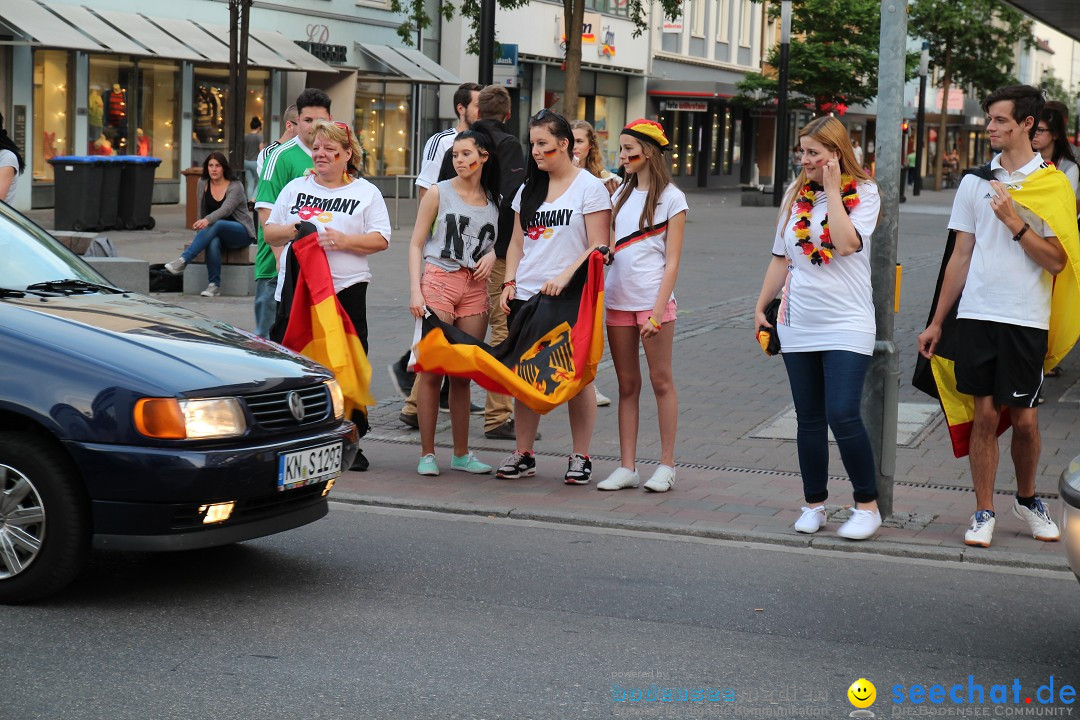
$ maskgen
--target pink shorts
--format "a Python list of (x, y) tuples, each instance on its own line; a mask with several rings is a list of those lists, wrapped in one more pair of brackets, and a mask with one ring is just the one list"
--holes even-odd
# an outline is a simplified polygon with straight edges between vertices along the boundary
[[(640, 327), (649, 322), (648, 318), (652, 315), (652, 310), (636, 311), (630, 311), (607, 308), (606, 313), (605, 324), (609, 326), (627, 326)], [(676, 302), (672, 299), (667, 305), (660, 320), (661, 324), (676, 320)]]
[(427, 305), (436, 310), (449, 314), (452, 319), (481, 314), (489, 314), (488, 284), (486, 280), (482, 281), (476, 280), (471, 270), (463, 268), (456, 271), (450, 272), (431, 264), (425, 264), (420, 286), (421, 291)]

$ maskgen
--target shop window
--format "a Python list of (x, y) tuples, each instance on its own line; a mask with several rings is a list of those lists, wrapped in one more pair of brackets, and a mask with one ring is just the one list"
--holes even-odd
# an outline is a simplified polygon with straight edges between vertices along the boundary
[(400, 83), (358, 82), (357, 89), (354, 125), (361, 145), (363, 174), (369, 177), (403, 175), (411, 173), (411, 85)]
[(627, 122), (625, 104), (625, 99), (621, 97), (597, 96), (595, 100), (595, 122), (593, 123), (597, 138), (597, 143), (604, 163), (607, 168), (614, 171), (619, 165), (618, 158), (620, 150), (620, 132)]
[(132, 112), (135, 128), (133, 145), (129, 150), (129, 154), (158, 157), (162, 160), (155, 173), (155, 178), (179, 178), (179, 123), (180, 73), (177, 63), (158, 61), (140, 61), (137, 67), (137, 104)]
[[(192, 116), (193, 129), (192, 166), (201, 165), (210, 152), (217, 150), (227, 154), (231, 138), (232, 125), (228, 121), (228, 71), (224, 69), (195, 68)], [(257, 116), (263, 121), (264, 134), (269, 126), (265, 121), (265, 105), (269, 84), (269, 70), (248, 70), (247, 91), (244, 110), (244, 132), (248, 132), (248, 124), (251, 118)], [(237, 172), (244, 168), (232, 168)]]
[(76, 151), (70, 145), (73, 135), (73, 107), (74, 94), (70, 92), (72, 73), (71, 55), (68, 51), (46, 50), (35, 50), (33, 73), (33, 128), (37, 136), (33, 143), (32, 177), (34, 181), (51, 182), (54, 178), (52, 166), (47, 161), (53, 157), (72, 154)]

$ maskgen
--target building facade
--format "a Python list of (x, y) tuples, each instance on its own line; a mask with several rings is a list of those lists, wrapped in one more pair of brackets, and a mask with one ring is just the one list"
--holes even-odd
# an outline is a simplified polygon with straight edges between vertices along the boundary
[(680, 185), (701, 187), (734, 186), (755, 181), (759, 173), (754, 171), (760, 159), (765, 168), (772, 155), (771, 137), (775, 137), (775, 115), (755, 114), (735, 102), (736, 85), (748, 72), (761, 72), (763, 57), (770, 46), (763, 5), (749, 0), (685, 0), (683, 15), (678, 19), (665, 18), (661, 4), (653, 2), (650, 29), (652, 52), (647, 90), (649, 114), (660, 121), (672, 143), (671, 164), (672, 175)]
[[(155, 179), (154, 202), (183, 202), (180, 170), (202, 163), (209, 151), (228, 148), (231, 130), (225, 114), (228, 106), (229, 10), (228, 0), (192, 0), (147, 5), (144, 12), (126, 0), (100, 0), (91, 7), (74, 0), (0, 0), (0, 107), (7, 128), (23, 150), (28, 164), (15, 204), (21, 209), (53, 205), (53, 173), (49, 158), (65, 155), (144, 155), (162, 158)], [(395, 33), (401, 17), (389, 11), (388, 0), (259, 0), (251, 9), (245, 126), (252, 116), (262, 119), (264, 140), (270, 142), (281, 134), (280, 114), (305, 86), (319, 87), (330, 93), (334, 119), (350, 121), (364, 145), (364, 173), (388, 186), (393, 176), (413, 174), (424, 113), (436, 115), (429, 87), (460, 81), (415, 47), (404, 47)]]

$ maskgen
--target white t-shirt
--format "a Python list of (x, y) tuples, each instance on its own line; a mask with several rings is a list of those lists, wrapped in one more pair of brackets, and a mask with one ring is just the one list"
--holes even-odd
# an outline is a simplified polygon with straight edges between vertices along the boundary
[[(841, 350), (872, 355), (875, 340), (876, 326), (871, 284), (870, 241), (877, 224), (880, 208), (880, 199), (875, 182), (865, 181), (857, 185), (858, 203), (848, 214), (862, 241), (862, 249), (846, 257), (834, 254), (829, 264), (814, 265), (796, 244), (794, 203), (786, 221), (778, 228), (772, 251), (775, 256), (786, 256), (789, 260), (789, 274), (784, 286), (777, 324), (782, 352), (806, 352)], [(828, 201), (823, 192), (817, 192), (811, 212), (811, 242), (820, 248), (821, 225), (827, 213)]]
[[(589, 246), (585, 222), (585, 215), (611, 209), (610, 196), (602, 181), (585, 170), (577, 169), (577, 175), (563, 194), (551, 202), (544, 202), (529, 222), (523, 240), (523, 255), (516, 272), (516, 299), (526, 300), (537, 294), (544, 283), (570, 267)], [(523, 185), (518, 191), (512, 203), (513, 211), (520, 213)]]
[[(661, 193), (654, 215), (652, 228), (640, 229), (642, 211), (647, 197), (648, 190), (628, 191), (625, 184), (618, 189), (612, 199), (613, 206), (617, 205), (620, 197), (627, 191), (630, 195), (614, 219), (615, 235), (614, 258), (605, 281), (605, 306), (612, 309), (631, 311), (652, 310), (655, 304), (666, 265), (666, 245), (668, 221), (677, 214), (689, 210), (684, 193), (670, 181)], [(669, 300), (675, 300), (673, 292)]]
[[(994, 193), (989, 181), (970, 174), (964, 177), (955, 196), (948, 228), (975, 234), (975, 243), (957, 315), (961, 318), (984, 320), (1043, 329), (1049, 328), (1050, 302), (1053, 279), (1049, 273), (1025, 253), (1020, 243), (1012, 240), (1013, 234), (1006, 224), (997, 219), (990, 204)], [(1033, 152), (1031, 160), (1013, 174), (1000, 166), (1000, 154), (991, 161), (991, 171), (995, 179), (1007, 185), (1021, 186), (1027, 177), (1045, 165), (1040, 155)], [(1054, 234), (1044, 221), (1028, 210), (1014, 203), (1017, 213), (1037, 235), (1044, 237)]]
[(444, 158), (445, 152), (451, 148), (458, 131), (454, 128), (450, 128), (432, 136), (426, 141), (422, 155), (423, 160), (420, 171), (414, 183), (416, 187), (427, 189), (438, 182), (440, 169)]
[[(316, 175), (312, 174), (291, 181), (281, 190), (267, 223), (291, 225), (301, 221), (308, 221), (314, 224), (321, 235), (327, 227), (344, 233), (353, 234), (379, 232), (389, 244), (391, 226), (387, 209), (381, 193), (373, 184), (363, 179), (356, 179), (341, 188), (328, 188), (319, 184)], [(326, 252), (336, 293), (357, 283), (370, 281), (371, 277), (367, 256), (327, 247)], [(280, 263), (276, 296), (279, 301), (286, 265), (283, 257)]]
[(17, 156), (9, 150), (4, 149), (0, 151), (0, 167), (11, 167), (14, 171), (14, 177), (13, 177), (7, 193), (3, 200), (10, 205), (14, 203), (19, 176), (19, 166)]

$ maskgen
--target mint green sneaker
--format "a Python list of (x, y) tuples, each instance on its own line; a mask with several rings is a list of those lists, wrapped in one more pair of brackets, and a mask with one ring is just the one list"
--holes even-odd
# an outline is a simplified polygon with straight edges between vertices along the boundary
[(426, 454), (420, 460), (417, 469), (418, 474), (422, 476), (436, 476), (440, 475), (440, 470), (436, 462), (434, 454)]
[(452, 456), (451, 469), (476, 474), (486, 474), (492, 471), (492, 466), (479, 461), (474, 452), (470, 452), (466, 455), (462, 456)]

